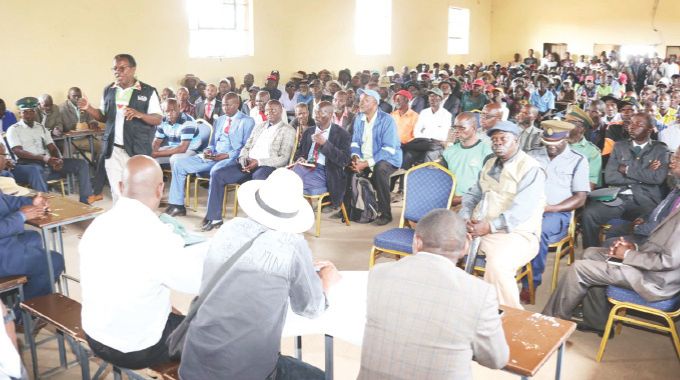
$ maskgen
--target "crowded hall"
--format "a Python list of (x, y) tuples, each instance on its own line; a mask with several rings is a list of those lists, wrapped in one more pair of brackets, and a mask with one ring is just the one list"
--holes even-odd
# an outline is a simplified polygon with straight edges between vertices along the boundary
[(668, 0), (550, 2), (533, 0), (213, 0), (32, 2), (4, 0), (2, 31), (11, 47), (3, 60), (0, 93), (0, 306), (4, 321), (0, 333), (0, 379), (263, 380), (314, 379), (678, 379), (680, 372), (680, 114), (680, 2)]

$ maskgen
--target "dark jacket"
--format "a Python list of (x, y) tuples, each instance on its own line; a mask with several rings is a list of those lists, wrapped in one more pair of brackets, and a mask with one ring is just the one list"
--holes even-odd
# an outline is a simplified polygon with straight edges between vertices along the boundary
[[(130, 157), (141, 154), (150, 156), (152, 151), (151, 144), (155, 134), (155, 126), (147, 124), (139, 118), (124, 121), (124, 147), (127, 153)], [(110, 158), (113, 148), (117, 107), (115, 101), (116, 88), (109, 84), (104, 90), (104, 104), (105, 108), (103, 112), (105, 118), (106, 128), (102, 140), (102, 146), (104, 150), (103, 158)], [(129, 102), (128, 107), (147, 114), (150, 99), (154, 93), (157, 93), (155, 88), (138, 80), (139, 88), (134, 88)]]
[(223, 115), (222, 103), (217, 99), (215, 99), (215, 105), (210, 115), (206, 118), (205, 111), (206, 100), (200, 100), (196, 103), (195, 107), (196, 115), (196, 119), (203, 119), (207, 121), (212, 124), (221, 116)]
[[(326, 179), (332, 205), (335, 207), (339, 206), (343, 199), (346, 188), (346, 174), (344, 169), (350, 163), (350, 151), (351, 137), (348, 132), (336, 124), (332, 124), (327, 142), (321, 147), (320, 151), (325, 157)], [(295, 160), (301, 157), (306, 159), (312, 147), (312, 136), (315, 132), (315, 128), (308, 128), (303, 134), (299, 147), (295, 155)]]
[(444, 102), (443, 107), (445, 109), (451, 113), (452, 117), (452, 126), (453, 124), (453, 119), (454, 121), (456, 116), (460, 111), (460, 98), (454, 94), (450, 94), (446, 101)]
[[(662, 142), (651, 140), (638, 155), (634, 154), (632, 141), (620, 141), (616, 142), (605, 169), (604, 174), (606, 185), (632, 189), (633, 199), (650, 213), (664, 197), (663, 186), (667, 177), (669, 156), (667, 146)], [(661, 164), (660, 168), (656, 170), (649, 169), (650, 163), (655, 160), (659, 160)], [(626, 174), (621, 174), (618, 170), (620, 164), (628, 165)]]
[(32, 204), (32, 199), (25, 197), (17, 197), (0, 193), (0, 247), (0, 273), (20, 273), (26, 270), (26, 262), (25, 251), (31, 247), (42, 250), (42, 241), (41, 236), (33, 231), (25, 231), (23, 217), (18, 210), (23, 206)]

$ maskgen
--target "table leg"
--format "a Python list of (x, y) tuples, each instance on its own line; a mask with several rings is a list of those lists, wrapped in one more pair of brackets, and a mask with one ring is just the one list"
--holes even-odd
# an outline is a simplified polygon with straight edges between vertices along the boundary
[(333, 380), (333, 336), (329, 335), (325, 335), (325, 380)]
[[(57, 232), (57, 237), (60, 249), (59, 252), (64, 258), (64, 262), (66, 261), (65, 258), (65, 254), (63, 238), (63, 230), (61, 225), (56, 228)], [(68, 282), (66, 278), (61, 276), (60, 275), (60, 279), (63, 284), (62, 286), (63, 294), (67, 296), (68, 298), (69, 294), (68, 287)], [(66, 269), (64, 269), (64, 273), (66, 273)]]
[(301, 349), (302, 343), (302, 337), (300, 336), (295, 336), (294, 339), (294, 346), (295, 358), (299, 360), (302, 360), (302, 347)]
[(48, 267), (48, 271), (50, 283), (51, 291), (54, 292), (54, 284), (55, 282), (53, 266), (50, 249), (47, 243), (47, 234), (49, 233), (49, 229), (43, 227), (42, 231), (42, 235), (44, 248), (46, 255)]
[(35, 339), (32, 332), (33, 326), (31, 315), (22, 308), (22, 316), (24, 327), (24, 336), (29, 345), (30, 353), (31, 351), (32, 366), (34, 378), (39, 378), (38, 365), (38, 361), (36, 344)]
[(557, 356), (556, 370), (555, 377), (556, 380), (560, 380), (561, 378), (561, 374), (562, 362), (564, 355), (564, 353), (565, 343), (562, 343), (559, 347), (558, 349)]
[[(59, 251), (59, 247), (57, 239), (57, 231), (60, 227), (55, 227), (57, 228), (51, 229), (50, 228), (52, 240), (52, 250), (53, 250), (63, 255), (63, 247), (61, 252)], [(51, 261), (51, 254), (48, 254), (50, 261), (50, 268), (52, 275), (51, 279), (53, 284), (56, 280), (58, 291), (63, 294), (63, 289), (61, 281), (61, 277), (57, 279), (54, 273), (53, 265)]]

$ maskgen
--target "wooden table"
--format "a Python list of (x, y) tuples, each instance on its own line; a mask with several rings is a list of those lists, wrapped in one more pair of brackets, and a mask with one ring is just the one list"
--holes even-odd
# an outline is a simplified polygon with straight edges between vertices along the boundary
[(509, 361), (504, 370), (519, 375), (524, 379), (534, 376), (551, 356), (557, 350), (557, 362), (555, 379), (560, 380), (564, 348), (566, 341), (576, 328), (576, 323), (546, 316), (538, 313), (501, 306), (504, 311), (502, 318), (503, 327), (508, 345), (510, 349), (510, 356)]
[[(294, 337), (295, 356), (301, 360), (301, 335), (320, 334), (325, 335), (325, 379), (333, 380), (333, 338), (337, 337), (361, 347), (365, 325), (368, 271), (341, 271), (342, 279), (330, 289), (328, 296), (329, 300), (329, 308), (318, 318), (310, 319), (297, 315), (289, 308), (282, 334), (285, 337)], [(565, 342), (577, 327), (575, 323), (523, 310), (501, 307), (504, 311), (502, 318), (503, 327), (510, 350), (509, 362), (503, 370), (520, 376), (524, 379), (535, 375), (550, 357), (557, 351), (557, 360), (556, 379), (560, 379)]]
[[(26, 223), (41, 230), (44, 247), (46, 254), (52, 291), (54, 291), (55, 275), (47, 237), (50, 232), (52, 233), (52, 250), (56, 251), (64, 256), (64, 248), (62, 232), (62, 227), (66, 225), (94, 218), (105, 211), (103, 209), (87, 205), (82, 203), (65, 197), (50, 195), (48, 199), (50, 210), (47, 215), (35, 219), (27, 220)], [(64, 289), (68, 295), (68, 289), (66, 286), (62, 289), (61, 283), (59, 283), (59, 289), (61, 293)]]

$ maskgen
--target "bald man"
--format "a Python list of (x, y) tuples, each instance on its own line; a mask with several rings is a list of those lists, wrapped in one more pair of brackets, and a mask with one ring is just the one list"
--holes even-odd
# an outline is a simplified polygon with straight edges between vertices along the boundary
[(202, 272), (202, 259), (183, 250), (184, 240), (165, 224), (160, 221), (156, 213), (164, 188), (160, 166), (152, 157), (137, 155), (128, 160), (124, 168), (121, 181), (111, 186), (118, 186), (121, 196), (112, 209), (97, 218), (85, 232), (79, 246), (82, 295), (82, 323), (89, 345), (97, 356), (117, 366), (134, 369), (144, 368), (170, 360), (166, 340), (169, 335), (183, 320), (183, 316), (171, 313), (170, 290), (198, 294)]
[[(380, 264), (374, 267), (368, 277), (367, 315), (364, 334), (359, 379), (471, 379), (471, 358), (489, 368), (501, 368), (508, 362), (509, 352), (498, 311), (498, 300), (493, 286), (466, 273), (455, 265), (468, 252), (469, 242), (464, 220), (450, 210), (439, 209), (430, 212), (420, 220), (416, 227), (412, 247), (415, 254), (395, 262)], [(395, 324), (393, 315), (405, 316)], [(406, 281), (408, 286), (392, 286)]]

